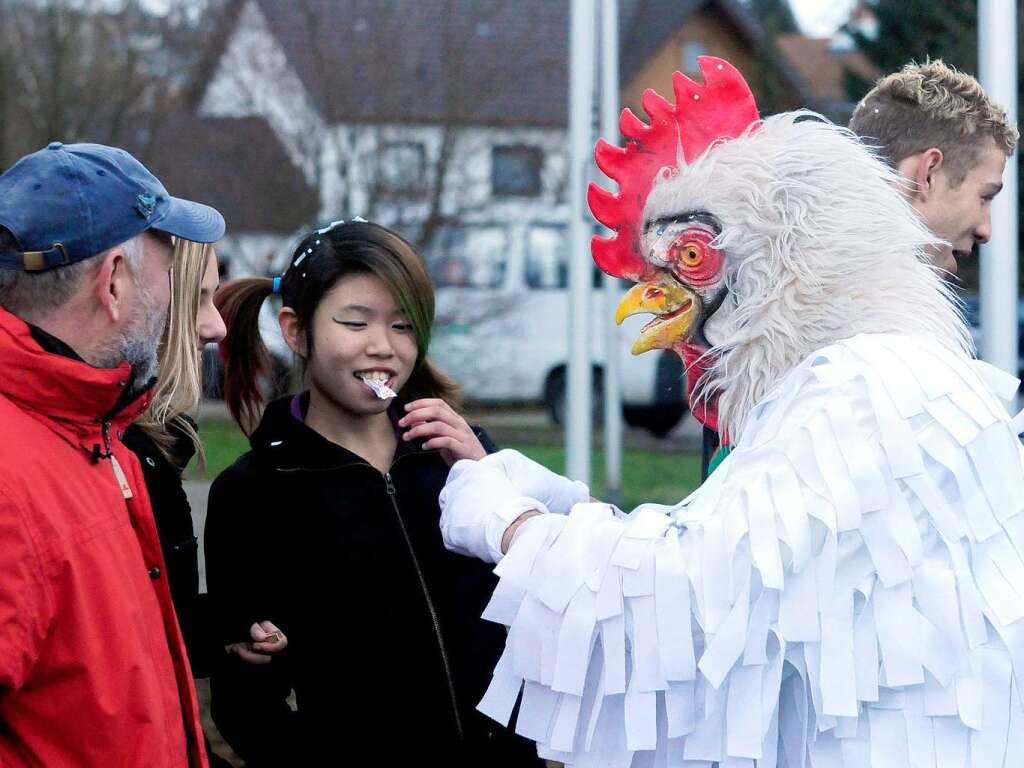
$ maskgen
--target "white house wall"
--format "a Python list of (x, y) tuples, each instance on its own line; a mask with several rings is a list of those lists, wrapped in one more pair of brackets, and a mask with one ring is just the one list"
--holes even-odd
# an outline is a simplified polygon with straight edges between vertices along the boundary
[(265, 16), (255, 2), (248, 2), (240, 11), (236, 29), (231, 36), (204, 94), (198, 110), (202, 116), (232, 118), (261, 117), (266, 120), (285, 148), (291, 161), (301, 170), (310, 184), (316, 184), (319, 149), (324, 123), (301, 80), (288, 62), (285, 53), (269, 29)]
[[(562, 129), (470, 127), (459, 128), (446, 173), (440, 212), (457, 220), (529, 215), (532, 210), (539, 215), (563, 201), (566, 172), (565, 133)], [(439, 159), (445, 128), (437, 125), (389, 124), (341, 124), (331, 126), (326, 135), (320, 162), (321, 215), (325, 218), (347, 211), (351, 213), (369, 213), (385, 223), (418, 221), (427, 214), (426, 183), (422, 195), (382, 201), (371, 210), (371, 192), (381, 149), (391, 143), (418, 143), (424, 147), (426, 177), (431, 178)], [(492, 147), (505, 145), (537, 146), (543, 153), (540, 194), (534, 197), (495, 198), (491, 190)]]

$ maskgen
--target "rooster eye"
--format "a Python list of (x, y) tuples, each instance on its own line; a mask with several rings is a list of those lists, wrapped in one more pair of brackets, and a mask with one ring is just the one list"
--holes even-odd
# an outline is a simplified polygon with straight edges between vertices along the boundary
[(674, 244), (670, 250), (670, 255), (673, 261), (680, 262), (686, 267), (691, 268), (698, 266), (703, 261), (703, 250), (700, 245), (691, 241)]

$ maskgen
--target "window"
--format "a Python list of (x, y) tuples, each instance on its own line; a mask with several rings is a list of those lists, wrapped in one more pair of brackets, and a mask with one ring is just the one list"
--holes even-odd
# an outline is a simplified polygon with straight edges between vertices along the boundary
[(428, 267), (436, 287), (456, 287), (497, 288), (503, 283), (506, 268), (507, 232), (503, 225), (455, 225), (439, 229), (426, 251)]
[(682, 46), (681, 66), (684, 73), (699, 73), (698, 57), (706, 54), (706, 50), (703, 44), (696, 42), (684, 42)]
[(543, 153), (539, 147), (518, 145), (516, 146), (496, 146), (492, 148), (492, 169), (491, 173), (492, 193), (496, 196), (517, 196), (530, 197), (539, 196), (541, 189), (541, 172), (543, 164)]
[[(563, 225), (534, 225), (528, 230), (526, 264), (526, 283), (529, 288), (538, 289), (559, 289), (564, 290), (568, 288), (568, 267), (567, 256), (569, 249), (568, 229)], [(593, 269), (592, 288), (597, 289), (603, 285), (603, 274), (595, 265)], [(585, 257), (590, 260), (589, 243)]]
[(426, 168), (426, 160), (424, 144), (417, 142), (405, 141), (407, 142), (391, 142), (383, 144), (380, 155), (380, 166), (381, 184), (386, 192), (401, 195), (417, 195), (423, 190)]

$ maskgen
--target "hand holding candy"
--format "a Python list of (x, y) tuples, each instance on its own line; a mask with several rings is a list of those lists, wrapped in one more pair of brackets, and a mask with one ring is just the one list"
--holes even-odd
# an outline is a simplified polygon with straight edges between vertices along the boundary
[(486, 451), (466, 421), (443, 400), (436, 398), (425, 398), (405, 404), (406, 415), (399, 420), (399, 427), (408, 429), (403, 435), (404, 440), (425, 439), (424, 448), (431, 449), (440, 449), (442, 457), (450, 465), (461, 459), (481, 459), (486, 455)]

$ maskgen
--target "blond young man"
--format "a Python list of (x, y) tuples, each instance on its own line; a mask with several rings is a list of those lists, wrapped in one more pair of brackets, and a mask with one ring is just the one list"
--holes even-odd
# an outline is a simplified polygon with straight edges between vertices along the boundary
[(1006, 160), (1015, 150), (1019, 135), (1017, 127), (1008, 121), (1005, 111), (991, 100), (976, 79), (935, 59), (922, 64), (910, 63), (901, 70), (880, 79), (858, 105), (848, 126), (867, 142), (878, 146), (883, 156), (907, 179), (906, 196), (934, 233), (949, 243), (934, 253), (934, 264), (951, 273), (957, 273), (957, 260), (969, 256), (974, 245), (987, 242), (991, 234), (991, 202), (1002, 188), (1002, 176)]

